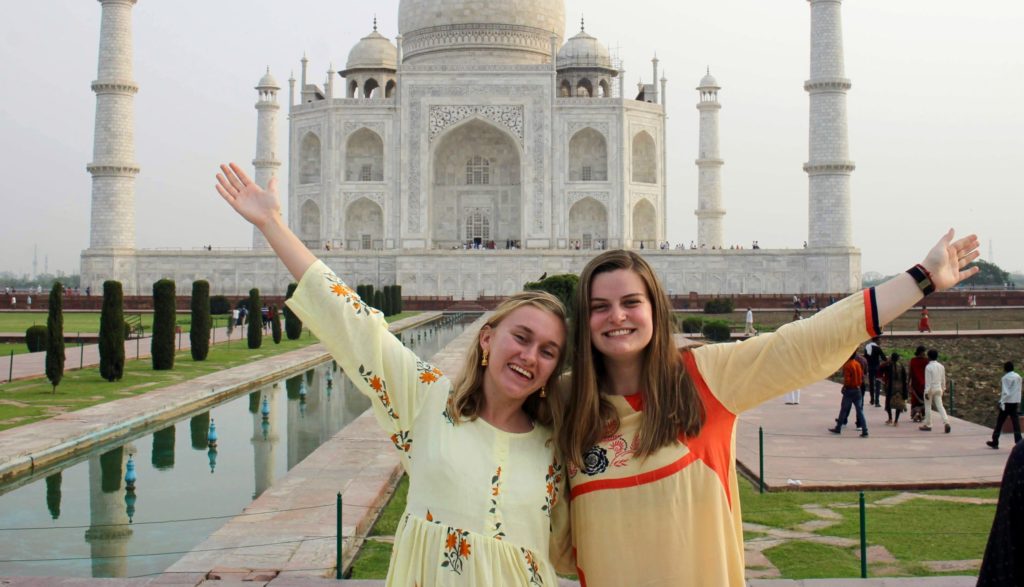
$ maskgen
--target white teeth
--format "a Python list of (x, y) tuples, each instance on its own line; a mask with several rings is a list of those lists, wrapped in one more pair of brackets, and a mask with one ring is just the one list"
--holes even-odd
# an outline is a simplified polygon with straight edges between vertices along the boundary
[(533, 379), (533, 374), (526, 370), (518, 366), (513, 364), (509, 364), (509, 368), (514, 371), (530, 379)]
[(620, 329), (618, 330), (611, 331), (607, 333), (606, 332), (606, 336), (612, 337), (626, 335), (633, 331), (629, 329)]

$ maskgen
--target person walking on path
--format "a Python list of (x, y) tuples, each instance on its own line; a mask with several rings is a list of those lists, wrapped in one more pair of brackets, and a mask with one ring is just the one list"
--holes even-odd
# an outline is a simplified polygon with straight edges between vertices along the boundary
[(751, 336), (756, 334), (756, 330), (754, 328), (754, 321), (752, 309), (748, 307), (746, 312), (745, 321), (745, 327), (744, 336)]
[(924, 405), (925, 409), (924, 424), (918, 428), (923, 431), (931, 431), (932, 410), (937, 410), (944, 423), (945, 433), (951, 433), (951, 427), (949, 419), (942, 402), (942, 395), (945, 389), (946, 379), (945, 368), (938, 360), (938, 350), (930, 349), (927, 354), (929, 362), (925, 369), (925, 380)]
[(919, 332), (932, 332), (930, 325), (930, 321), (928, 313), (927, 307), (922, 307), (921, 316), (919, 321), (918, 328)]
[(1005, 373), (1001, 380), (1001, 394), (999, 402), (999, 412), (991, 440), (985, 443), (993, 449), (998, 449), (1000, 436), (1005, 421), (1008, 417), (1011, 422), (1014, 435), (1014, 444), (1020, 443), (1022, 437), (1018, 415), (1018, 411), (1021, 398), (1022, 380), (1021, 376), (1015, 372), (1013, 362), (1005, 362), (1004, 367)]
[(977, 587), (1024, 587), (1024, 443), (1017, 443), (1013, 449), (1007, 462), (1002, 479), (994, 519), (980, 569)]
[(885, 386), (885, 409), (888, 418), (885, 424), (897, 426), (901, 413), (906, 410), (908, 395), (908, 382), (907, 371), (900, 361), (900, 354), (893, 352), (888, 360), (880, 366)]
[(880, 338), (875, 336), (865, 345), (864, 350), (865, 357), (867, 361), (867, 383), (870, 396), (869, 404), (876, 407), (880, 407), (880, 394), (879, 367), (885, 357), (884, 352), (879, 344)]
[(841, 434), (842, 426), (847, 422), (851, 406), (856, 409), (856, 421), (861, 429), (861, 437), (869, 437), (867, 424), (863, 411), (863, 395), (862, 388), (864, 373), (862, 366), (857, 359), (856, 350), (842, 367), (843, 380), (841, 408), (835, 426), (827, 431), (837, 434)]
[(910, 389), (911, 411), (911, 418), (913, 422), (919, 422), (923, 421), (924, 409), (925, 369), (928, 363), (926, 355), (926, 348), (920, 345), (916, 348), (914, 356), (909, 363)]
[(345, 282), (313, 255), (283, 221), (274, 177), (265, 189), (253, 182), (238, 165), (221, 166), (217, 190), (236, 212), (259, 229), (299, 285), (287, 304), (324, 344), (359, 391), (370, 399), (375, 418), (392, 442), (411, 481), (406, 509), (397, 527), (387, 586), (452, 587), (490, 585), (556, 585), (555, 564), (562, 571), (572, 571), (564, 466), (557, 457), (552, 441), (552, 414), (559, 412), (554, 388), (564, 356), (566, 329), (564, 305), (545, 292), (525, 292), (510, 297), (490, 316), (469, 348), (461, 375), (453, 380), (421, 359), (389, 333), (382, 313), (366, 304)]

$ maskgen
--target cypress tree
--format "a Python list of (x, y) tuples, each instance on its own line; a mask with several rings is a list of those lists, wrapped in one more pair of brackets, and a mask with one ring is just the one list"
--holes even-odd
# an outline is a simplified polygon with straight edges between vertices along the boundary
[(401, 291), (402, 286), (395, 284), (395, 298), (397, 303), (396, 306), (396, 313), (399, 314), (403, 312), (404, 310)]
[(247, 337), (248, 349), (257, 349), (262, 346), (263, 324), (261, 309), (260, 294), (258, 288), (252, 288), (249, 293), (249, 311)]
[(373, 301), (373, 306), (378, 310), (382, 311), (385, 304), (384, 295), (383, 291), (379, 290), (374, 292)]
[[(283, 310), (285, 321), (285, 332), (289, 340), (296, 340), (301, 336), (302, 328), (302, 323), (298, 316), (293, 313), (286, 303)], [(297, 287), (297, 283), (290, 283), (287, 289), (285, 301), (292, 297)]]
[(384, 290), (385, 294), (385, 316), (391, 316), (395, 314), (395, 308), (396, 306), (394, 298), (394, 285), (385, 286)]
[(154, 283), (153, 288), (154, 314), (151, 343), (151, 357), (154, 370), (168, 370), (174, 367), (176, 315), (175, 300), (175, 281), (167, 279), (162, 279)]
[(116, 281), (105, 281), (103, 285), (103, 300), (99, 338), (100, 370), (101, 376), (108, 381), (112, 382), (122, 379), (125, 359), (124, 343), (123, 293), (121, 283)]
[(211, 308), (209, 292), (209, 283), (204, 280), (199, 280), (192, 283), (190, 340), (191, 354), (194, 361), (202, 361), (208, 358), (211, 324)]
[(63, 329), (62, 299), (63, 295), (63, 284), (55, 282), (50, 291), (47, 323), (48, 339), (46, 350), (45, 369), (46, 376), (52, 385), (52, 392), (54, 393), (63, 376), (65, 361), (65, 349)]
[(270, 310), (270, 314), (273, 342), (278, 345), (282, 339), (282, 331), (279, 313), (276, 306), (271, 306)]

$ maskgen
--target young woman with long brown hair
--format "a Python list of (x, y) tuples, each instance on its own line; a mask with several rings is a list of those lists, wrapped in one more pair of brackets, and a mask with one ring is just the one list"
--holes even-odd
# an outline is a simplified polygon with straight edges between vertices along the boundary
[(771, 398), (822, 379), (834, 372), (862, 341), (881, 334), (881, 326), (896, 318), (929, 292), (949, 288), (978, 271), (964, 268), (979, 255), (975, 235), (954, 242), (951, 229), (917, 266), (883, 284), (848, 297), (813, 316), (738, 343), (710, 345), (679, 351), (674, 343), (672, 308), (657, 277), (643, 257), (631, 251), (609, 251), (594, 258), (581, 273), (573, 322), (572, 378), (558, 439), (569, 469), (573, 534), (579, 577), (586, 587), (634, 585), (665, 587), (684, 585), (744, 586), (743, 537), (734, 452), (737, 414)]
[(265, 191), (233, 163), (218, 174), (217, 192), (244, 218), (259, 228), (299, 285), (288, 305), (324, 344), (361, 393), (369, 397), (378, 422), (392, 440), (410, 480), (406, 510), (397, 528), (387, 584), (401, 586), (557, 585), (553, 560), (568, 560), (568, 520), (561, 490), (565, 478), (563, 468), (555, 456), (547, 394), (560, 374), (566, 341), (565, 309), (555, 297), (542, 292), (523, 292), (502, 303), (481, 328), (476, 343), (470, 346), (462, 372), (453, 385), (439, 369), (421, 360), (389, 333), (382, 314), (366, 305), (355, 292), (307, 249), (282, 221), (274, 178)]

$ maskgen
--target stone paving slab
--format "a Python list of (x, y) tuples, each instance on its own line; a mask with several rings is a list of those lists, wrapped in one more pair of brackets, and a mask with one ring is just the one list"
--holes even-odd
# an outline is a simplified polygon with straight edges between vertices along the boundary
[[(28, 481), (45, 473), (59, 463), (85, 454), (96, 447), (115, 442), (129, 440), (149, 429), (204, 411), (224, 400), (294, 373), (304, 371), (330, 358), (322, 344), (307, 347), (197, 378), (137, 396), (110, 402), (0, 432), (0, 483), (5, 484), (17, 479)], [(395, 331), (415, 326), (440, 314), (433, 312), (418, 315), (390, 324), (390, 330)]]
[(799, 405), (786, 405), (782, 397), (767, 402), (740, 415), (736, 443), (738, 466), (757, 480), (759, 468), (759, 450), (758, 427), (764, 427), (764, 470), (766, 486), (770, 489), (810, 489), (833, 490), (878, 489), (929, 489), (999, 485), (1009, 451), (994, 451), (985, 445), (991, 434), (991, 429), (951, 417), (952, 433), (944, 434), (941, 420), (933, 414), (933, 432), (924, 432), (903, 413), (898, 427), (885, 426), (886, 414), (882, 408), (864, 406), (870, 435), (863, 439), (852, 426), (855, 416), (850, 413), (850, 425), (839, 436), (828, 432), (827, 428), (834, 426), (840, 407), (841, 387), (837, 382), (822, 381), (802, 389)]

